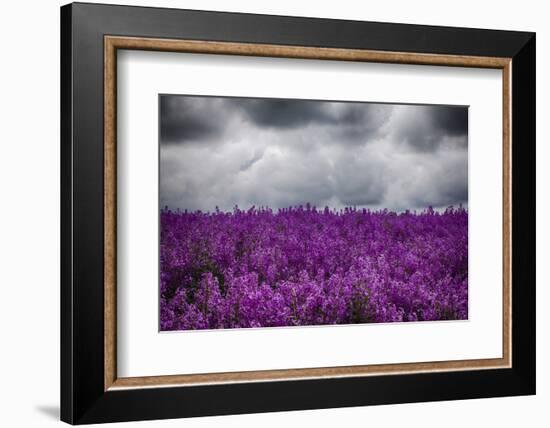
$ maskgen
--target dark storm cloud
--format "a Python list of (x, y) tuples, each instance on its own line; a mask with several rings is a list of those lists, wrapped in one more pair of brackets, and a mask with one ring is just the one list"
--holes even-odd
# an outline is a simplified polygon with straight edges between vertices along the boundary
[(307, 125), (313, 122), (322, 122), (327, 121), (329, 117), (322, 104), (308, 101), (260, 99), (234, 99), (233, 103), (244, 112), (249, 119), (255, 124), (260, 127), (283, 128), (295, 128)]
[(391, 106), (378, 104), (323, 102), (304, 100), (290, 100), (180, 96), (161, 95), (160, 100), (160, 132), (161, 144), (165, 144), (198, 142), (220, 138), (234, 121), (244, 121), (260, 129), (269, 129), (282, 131), (289, 130), (304, 129), (311, 125), (318, 126), (334, 138), (341, 139), (340, 143), (362, 143), (379, 132), (381, 125), (389, 118)]
[(255, 126), (270, 129), (286, 130), (290, 129), (307, 128), (311, 126), (317, 126), (322, 128), (334, 138), (339, 138), (341, 144), (360, 142), (366, 142), (368, 138), (373, 137), (380, 130), (380, 126), (387, 120), (391, 111), (391, 106), (376, 104), (354, 103), (321, 102), (306, 100), (243, 99), (235, 99), (233, 102)]
[(468, 118), (467, 108), (460, 107), (265, 99), (186, 96), (162, 96), (160, 103), (161, 150), (160, 169), (160, 204), (174, 208), (210, 211), (217, 206), (224, 211), (236, 205), (246, 208), (252, 205), (278, 208), (308, 203), (321, 207), (328, 206), (336, 208), (351, 206), (399, 210), (467, 204), (468, 188), (467, 140)]
[(409, 145), (413, 148), (420, 151), (432, 151), (444, 144), (449, 143), (450, 139), (454, 140), (452, 144), (457, 142), (467, 147), (468, 117), (468, 108), (459, 106), (407, 106), (408, 113), (403, 116), (399, 124), (394, 130), (394, 135), (396, 139)]
[(165, 144), (184, 143), (190, 141), (200, 141), (218, 136), (222, 133), (225, 128), (224, 121), (227, 117), (226, 111), (222, 108), (223, 100), (194, 97), (174, 96), (161, 95), (160, 98), (160, 138), (161, 144)]
[(376, 110), (381, 106), (377, 104), (321, 102), (308, 100), (276, 99), (233, 99), (234, 105), (242, 109), (251, 120), (259, 126), (283, 128), (294, 128), (312, 123), (337, 124), (342, 125), (363, 123), (365, 121), (369, 122), (369, 116), (371, 112)]
[(435, 128), (446, 134), (454, 136), (466, 136), (468, 128), (468, 111), (465, 107), (442, 106), (429, 106), (429, 114), (432, 118), (432, 122)]

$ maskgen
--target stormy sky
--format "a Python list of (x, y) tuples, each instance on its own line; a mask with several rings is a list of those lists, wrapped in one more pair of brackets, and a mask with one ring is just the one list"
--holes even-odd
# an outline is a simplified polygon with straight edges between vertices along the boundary
[(160, 137), (160, 204), (172, 209), (212, 211), (217, 207), (222, 210), (231, 210), (236, 204), (241, 208), (268, 206), (274, 209), (308, 203), (320, 207), (341, 208), (351, 206), (401, 211), (407, 209), (444, 208), (450, 205), (467, 205), (468, 189), (468, 109), (462, 106), (435, 106), (269, 99), (161, 95), (159, 99)]

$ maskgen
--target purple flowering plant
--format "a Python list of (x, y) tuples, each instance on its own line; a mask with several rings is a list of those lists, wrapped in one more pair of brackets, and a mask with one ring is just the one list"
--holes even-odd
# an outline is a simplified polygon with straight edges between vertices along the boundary
[(245, 211), (235, 207), (233, 211), (196, 212), (160, 210), (160, 331), (208, 329), (295, 326), (468, 319), (468, 214), (466, 209), (450, 207), (441, 212), (430, 209), (420, 212), (402, 212), (348, 208), (340, 210), (315, 208), (309, 205), (276, 210), (253, 207)]

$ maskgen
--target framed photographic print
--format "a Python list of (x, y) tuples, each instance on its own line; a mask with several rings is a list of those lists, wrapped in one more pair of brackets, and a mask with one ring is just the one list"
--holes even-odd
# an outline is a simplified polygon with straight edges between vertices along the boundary
[(535, 394), (535, 37), (533, 33), (75, 3), (61, 8), (61, 225), (61, 419), (75, 424)]

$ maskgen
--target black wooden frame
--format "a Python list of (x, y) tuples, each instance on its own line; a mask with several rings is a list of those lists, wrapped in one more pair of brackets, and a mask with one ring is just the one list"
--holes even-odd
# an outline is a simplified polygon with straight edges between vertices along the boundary
[[(535, 394), (535, 33), (257, 15), (75, 3), (61, 7), (61, 420), (76, 424), (321, 408)], [(103, 283), (104, 268), (103, 131), (103, 44), (105, 35), (292, 45), (440, 54), (504, 57), (512, 59), (512, 368), (505, 369), (267, 382), (104, 391), (104, 306)]]

